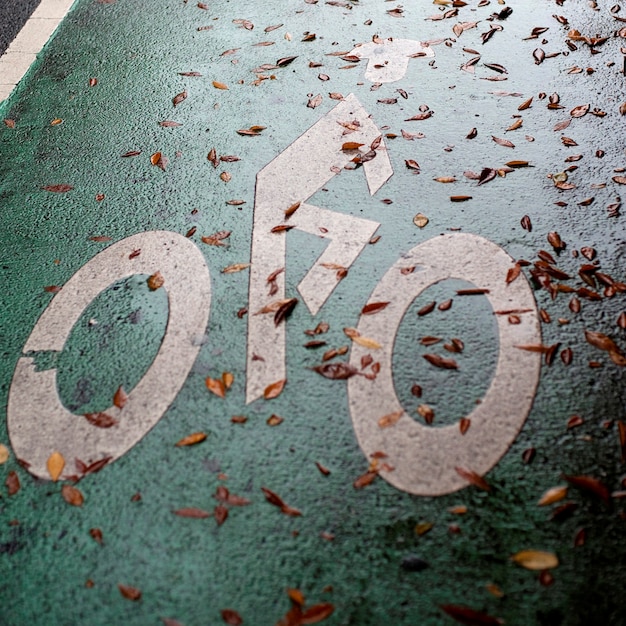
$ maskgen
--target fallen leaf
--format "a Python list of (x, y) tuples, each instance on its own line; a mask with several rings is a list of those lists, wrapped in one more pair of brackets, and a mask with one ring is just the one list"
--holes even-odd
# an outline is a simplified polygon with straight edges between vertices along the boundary
[(515, 148), (515, 145), (510, 141), (506, 139), (500, 138), (492, 135), (492, 140), (498, 144), (498, 145), (511, 148)]
[(174, 106), (176, 107), (177, 106), (181, 103), (187, 98), (187, 93), (185, 89), (183, 92), (181, 92), (174, 97), (172, 101)]
[(356, 489), (360, 489), (371, 484), (375, 480), (378, 475), (377, 472), (368, 471), (357, 478), (353, 483), (353, 487)]
[(582, 117), (587, 114), (590, 108), (590, 107), (589, 103), (585, 105), (581, 105), (574, 108), (570, 111), (570, 114), (572, 118), (578, 118)]
[(423, 354), (423, 358), (433, 365), (440, 368), (447, 369), (458, 369), (458, 364), (454, 359), (442, 357), (438, 355), (434, 354)]
[(225, 397), (226, 388), (222, 379), (215, 379), (208, 376), (205, 380), (205, 384), (208, 390), (216, 395), (221, 398)]
[(310, 98), (307, 104), (308, 109), (309, 108), (313, 108), (313, 109), (317, 107), (322, 103), (323, 99), (323, 98), (320, 93), (315, 96)]
[(169, 128), (182, 126), (182, 124), (174, 121), (168, 120), (164, 120), (159, 122), (159, 125), (162, 127)]
[(98, 428), (110, 428), (118, 424), (118, 421), (114, 418), (106, 413), (102, 412), (95, 413), (90, 413), (84, 414), (85, 419), (92, 425)]
[(56, 482), (60, 476), (65, 466), (65, 460), (62, 454), (56, 451), (49, 456), (47, 463), (47, 469), (52, 481)]
[(5, 480), (5, 485), (7, 488), (8, 495), (11, 496), (15, 495), (20, 491), (21, 486), (18, 474), (14, 471), (10, 471), (7, 476)]
[(402, 410), (387, 414), (382, 417), (378, 420), (378, 426), (381, 428), (387, 428), (397, 423), (404, 413), (405, 411)]
[(228, 90), (229, 88), (227, 85), (221, 82), (217, 81), (213, 81), (213, 84), (214, 88), (222, 90)]
[(115, 393), (113, 397), (113, 405), (122, 410), (126, 404), (128, 400), (128, 395), (125, 391), (122, 386), (119, 386)]
[(228, 266), (220, 271), (222, 272), (220, 273), (234, 273), (242, 271), (250, 267), (250, 263), (238, 263), (240, 264), (235, 264)]
[(576, 476), (570, 475), (563, 475), (562, 477), (573, 486), (594, 496), (602, 500), (606, 506), (610, 506), (610, 493), (608, 488), (598, 479), (588, 476), (580, 475)]
[(264, 399), (273, 399), (279, 396), (282, 392), (287, 381), (287, 379), (282, 379), (271, 384), (266, 387), (264, 391)]
[(365, 305), (362, 309), (361, 313), (364, 315), (372, 315), (377, 313), (385, 309), (389, 303), (388, 301), (382, 301), (380, 302), (372, 302)]
[(175, 446), (179, 447), (188, 446), (194, 445), (203, 441), (207, 439), (207, 434), (203, 432), (196, 432), (185, 437), (178, 441)]
[(416, 226), (420, 228), (424, 228), (429, 222), (429, 221), (428, 217), (421, 213), (419, 213), (414, 216), (413, 222)]
[(348, 363), (342, 362), (334, 362), (313, 367), (312, 369), (321, 375), (328, 379), (341, 380), (347, 379), (358, 373), (357, 369)]
[(214, 509), (213, 514), (216, 520), (218, 526), (220, 526), (225, 522), (228, 517), (229, 513), (228, 509), (222, 505), (217, 505)]
[(9, 449), (4, 444), (0, 444), (0, 465), (1, 465), (7, 462), (10, 456)]
[(491, 616), (483, 612), (480, 612), (465, 606), (447, 604), (445, 605), (440, 605), (441, 610), (458, 622), (467, 626), (500, 626), (503, 622), (499, 619)]
[(158, 270), (148, 278), (146, 282), (150, 290), (154, 291), (158, 289), (163, 286), (165, 280), (162, 274)]
[(568, 488), (567, 486), (558, 486), (549, 489), (544, 493), (538, 502), (538, 506), (546, 506), (562, 500), (567, 496)]
[(61, 494), (64, 500), (70, 505), (79, 507), (83, 505), (84, 501), (84, 497), (80, 490), (70, 485), (65, 484), (61, 490)]
[(230, 609), (221, 609), (221, 615), (223, 620), (227, 625), (232, 626), (240, 626), (243, 624), (243, 620), (238, 612), (234, 610)]
[(134, 587), (121, 584), (118, 584), (118, 588), (122, 596), (127, 599), (133, 601), (138, 601), (141, 599), (142, 593), (139, 589)]
[(492, 488), (486, 480), (476, 472), (472, 470), (460, 467), (455, 467), (455, 471), (463, 478), (473, 485), (485, 491), (490, 492)]
[(557, 556), (553, 553), (549, 552), (534, 550), (523, 550), (510, 557), (512, 561), (525, 568), (531, 570), (545, 570), (557, 567), (559, 563)]
[(59, 193), (65, 193), (73, 189), (74, 187), (70, 185), (64, 184), (59, 184), (57, 185), (50, 185), (42, 187), (42, 189), (50, 192)]
[(281, 512), (287, 515), (292, 516), (301, 516), (302, 514), (300, 511), (286, 504), (279, 495), (272, 491), (264, 487), (261, 487), (267, 501), (271, 504), (280, 508)]

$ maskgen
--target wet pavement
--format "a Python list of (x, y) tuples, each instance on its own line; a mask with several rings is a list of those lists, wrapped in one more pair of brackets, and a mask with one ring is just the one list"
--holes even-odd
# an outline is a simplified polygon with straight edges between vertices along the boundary
[(626, 180), (624, 156), (626, 13), (624, 7), (571, 2), (439, 2), (415, 6), (362, 1), (164, 2), (158, 6), (139, 0), (78, 0), (25, 78), (0, 108), (1, 305), (0, 420), (0, 624), (277, 624), (395, 624), (624, 625), (626, 425), (624, 384), (626, 309), (625, 241), (620, 195)]

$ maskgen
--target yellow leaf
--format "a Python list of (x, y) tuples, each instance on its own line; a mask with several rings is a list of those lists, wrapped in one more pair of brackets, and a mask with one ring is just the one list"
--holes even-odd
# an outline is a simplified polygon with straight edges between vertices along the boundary
[(361, 336), (357, 336), (352, 338), (353, 342), (363, 347), (374, 350), (382, 348), (382, 345), (373, 339), (367, 337)]
[(549, 489), (544, 493), (538, 502), (538, 506), (546, 506), (562, 500), (566, 497), (568, 490), (568, 486), (558, 486)]
[(56, 482), (60, 476), (65, 466), (65, 459), (59, 452), (55, 451), (50, 456), (47, 461), (47, 469), (50, 476), (52, 480)]
[(175, 444), (178, 447), (189, 446), (194, 445), (203, 441), (206, 440), (207, 436), (204, 432), (197, 432), (187, 436), (183, 438)]
[(234, 381), (234, 376), (232, 373), (228, 372), (223, 372), (222, 377), (222, 381), (226, 390), (230, 389)]
[(250, 263), (238, 263), (240, 264), (235, 264), (228, 266), (220, 271), (223, 273), (234, 273), (242, 271), (250, 267)]
[(152, 154), (150, 158), (151, 164), (156, 166), (159, 161), (160, 161), (162, 156), (161, 152), (157, 152), (153, 154)]
[(50, 124), (51, 126), (55, 126), (63, 123), (63, 120), (60, 118), (55, 118), (57, 119), (52, 120)]
[(402, 416), (404, 412), (403, 410), (395, 412), (385, 415), (378, 420), (378, 424), (380, 428), (386, 428), (391, 426), (398, 422)]
[(275, 382), (267, 386), (264, 391), (264, 399), (271, 399), (275, 398), (280, 395), (287, 381), (288, 380), (284, 379)]
[(5, 463), (9, 458), (9, 451), (7, 447), (3, 444), (0, 444), (0, 465)]
[(448, 176), (443, 176), (434, 178), (435, 182), (446, 183), (452, 183), (457, 181), (458, 180), (454, 177)]
[(227, 90), (229, 89), (227, 85), (221, 82), (217, 81), (213, 81), (213, 85), (216, 89)]
[(543, 570), (557, 567), (559, 563), (557, 556), (553, 553), (535, 550), (523, 550), (510, 557), (514, 562), (523, 567), (530, 570)]

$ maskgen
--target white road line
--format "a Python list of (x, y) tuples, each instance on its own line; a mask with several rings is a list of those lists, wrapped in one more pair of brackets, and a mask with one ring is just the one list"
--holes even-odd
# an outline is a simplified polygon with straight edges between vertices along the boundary
[(26, 73), (41, 50), (51, 37), (73, 4), (75, 0), (42, 0), (39, 6), (32, 14), (0, 60), (0, 103), (7, 98)]

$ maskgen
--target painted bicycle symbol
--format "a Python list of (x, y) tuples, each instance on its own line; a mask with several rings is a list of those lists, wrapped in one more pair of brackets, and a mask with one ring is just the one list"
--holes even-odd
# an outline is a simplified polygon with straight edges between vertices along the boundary
[[(403, 254), (374, 288), (367, 303), (388, 302), (388, 306), (374, 316), (361, 315), (357, 331), (380, 342), (378, 375), (373, 381), (357, 375), (348, 380), (347, 389), (351, 417), (358, 442), (366, 456), (383, 449), (394, 471), (381, 471), (381, 476), (396, 488), (418, 495), (442, 495), (468, 486), (454, 468), (467, 466), (482, 476), (500, 460), (516, 437), (530, 411), (539, 379), (540, 355), (515, 349), (516, 345), (541, 343), (537, 308), (529, 284), (523, 277), (507, 285), (504, 278), (513, 261), (501, 247), (477, 235), (456, 233), (434, 237)], [(46, 461), (55, 450), (68, 459), (79, 458), (91, 463), (105, 459), (116, 460), (137, 444), (165, 413), (184, 384), (201, 348), (197, 338), (206, 332), (211, 304), (211, 276), (203, 255), (194, 243), (176, 232), (150, 231), (127, 237), (99, 253), (76, 272), (51, 301), (33, 329), (15, 369), (8, 400), (8, 429), (14, 452), (31, 474), (48, 480)], [(380, 224), (307, 203), (311, 197), (354, 160), (354, 152), (344, 150), (344, 122), (351, 123), (350, 141), (364, 145), (360, 160), (371, 196), (377, 193), (394, 173), (380, 131), (354, 95), (349, 95), (260, 171), (256, 178), (248, 309), (253, 313), (285, 297), (284, 272), (278, 271), (273, 292), (267, 289), (267, 276), (286, 266), (286, 239), (292, 229), (323, 236), (330, 243), (299, 284), (298, 291), (313, 317), (331, 296), (338, 281), (324, 266), (329, 263), (350, 268)], [(510, 325), (505, 316), (496, 315), (499, 340), (497, 368), (486, 394), (470, 414), (471, 428), (463, 435), (456, 424), (433, 429), (421, 425), (405, 412), (392, 385), (392, 360), (394, 341), (400, 324), (413, 300), (429, 286), (450, 278), (464, 279), (484, 291), (494, 311), (521, 310), (520, 324)], [(113, 406), (106, 410), (118, 423), (105, 430), (77, 417), (63, 405), (57, 391), (55, 368), (38, 372), (30, 352), (60, 352), (83, 311), (105, 289), (118, 280), (138, 274), (161, 272), (169, 304), (167, 328), (158, 353), (122, 409)], [(287, 375), (285, 323), (276, 325), (271, 315), (248, 315), (246, 403), (259, 399), (268, 385)], [(289, 219), (290, 229), (272, 233), (273, 226), (285, 218), (285, 210), (298, 202), (298, 208)], [(380, 416), (399, 411), (400, 419), (391, 429), (378, 427)], [(368, 348), (353, 344), (349, 362), (357, 368)], [(130, 254), (140, 248), (141, 256)]]

